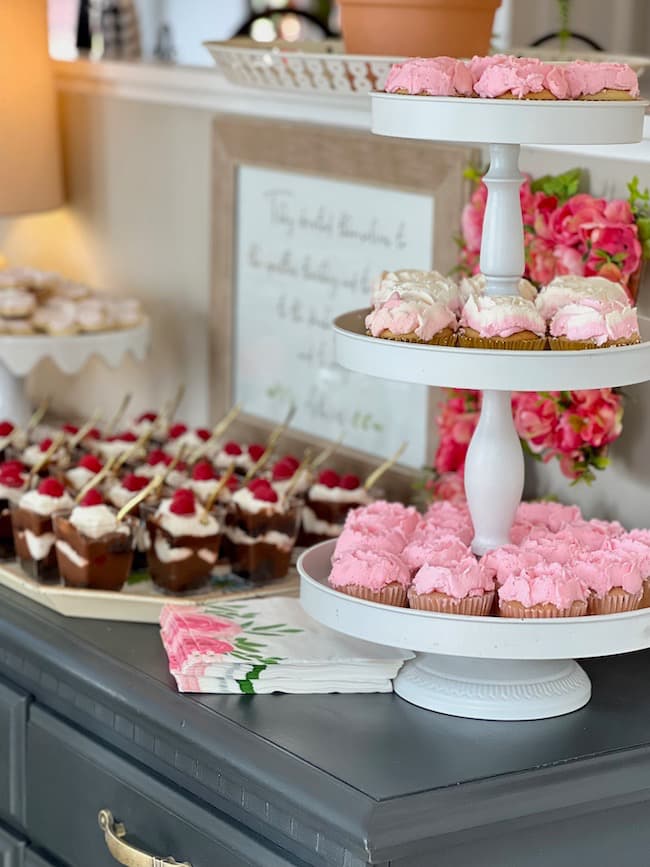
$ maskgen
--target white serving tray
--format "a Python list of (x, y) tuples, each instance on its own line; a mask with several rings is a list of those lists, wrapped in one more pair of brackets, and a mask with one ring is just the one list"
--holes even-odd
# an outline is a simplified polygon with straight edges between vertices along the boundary
[(42, 584), (26, 576), (16, 563), (2, 563), (0, 567), (0, 584), (66, 617), (148, 623), (158, 623), (161, 609), (168, 604), (191, 606), (212, 602), (275, 595), (297, 595), (298, 577), (293, 569), (286, 578), (261, 586), (255, 586), (242, 580), (222, 587), (213, 587), (207, 591), (200, 591), (180, 597), (161, 593), (149, 579), (127, 586), (120, 592), (80, 589), (67, 587), (62, 584)]

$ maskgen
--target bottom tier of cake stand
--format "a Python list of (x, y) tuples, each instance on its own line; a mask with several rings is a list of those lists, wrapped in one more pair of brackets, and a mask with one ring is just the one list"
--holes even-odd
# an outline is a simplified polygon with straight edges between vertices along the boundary
[(395, 681), (395, 692), (407, 701), (424, 708), (456, 716), (495, 720), (524, 720), (548, 718), (577, 710), (590, 700), (591, 685), (586, 673), (573, 659), (625, 653), (650, 647), (650, 608), (615, 615), (533, 620), (445, 615), (381, 605), (345, 595), (329, 587), (327, 581), (335, 542), (329, 541), (303, 552), (297, 564), (301, 579), (301, 604), (316, 621), (346, 634), (377, 643), (416, 651), (416, 658), (405, 664)]

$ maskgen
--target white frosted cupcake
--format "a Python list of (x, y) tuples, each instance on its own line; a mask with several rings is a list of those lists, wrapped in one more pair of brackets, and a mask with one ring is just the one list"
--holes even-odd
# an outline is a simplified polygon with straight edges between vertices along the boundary
[(540, 290), (535, 303), (538, 310), (545, 320), (550, 321), (559, 309), (569, 304), (585, 304), (603, 302), (616, 302), (623, 305), (629, 306), (630, 302), (625, 289), (622, 285), (601, 277), (584, 277), (577, 275), (563, 275), (555, 278)]
[(594, 299), (586, 299), (581, 303), (570, 303), (557, 310), (550, 323), (549, 328), (550, 337), (549, 342), (551, 350), (576, 350), (601, 348), (615, 346), (635, 344), (640, 342), (639, 327), (636, 309), (613, 301), (598, 301)]
[(394, 293), (389, 299), (367, 315), (365, 322), (368, 333), (374, 337), (407, 342), (443, 345), (455, 345), (456, 339), (457, 319), (455, 315), (446, 305), (430, 300), (400, 298), (398, 293)]
[[(463, 305), (471, 295), (477, 296), (484, 295), (487, 283), (485, 275), (480, 273), (470, 277), (465, 277), (461, 279), (459, 286), (459, 293)], [(529, 281), (523, 277), (519, 279), (518, 288), (519, 295), (529, 301), (535, 301), (538, 291), (534, 285)]]
[(373, 289), (372, 298), (373, 307), (377, 307), (384, 303), (396, 292), (401, 299), (414, 300), (433, 301), (446, 305), (455, 313), (459, 313), (461, 308), (458, 284), (452, 279), (444, 276), (436, 271), (414, 270), (403, 269), (398, 271), (383, 272), (378, 283)]
[(518, 296), (478, 296), (470, 295), (463, 309), (458, 336), (458, 344), (463, 347), (484, 348), (507, 350), (544, 350), (546, 343), (546, 323), (537, 310), (534, 303)]

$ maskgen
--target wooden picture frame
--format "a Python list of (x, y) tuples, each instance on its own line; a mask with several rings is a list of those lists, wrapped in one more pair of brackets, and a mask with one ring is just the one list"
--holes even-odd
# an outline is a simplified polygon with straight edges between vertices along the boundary
[[(477, 151), (465, 146), (386, 138), (363, 131), (221, 114), (213, 121), (212, 286), (210, 329), (210, 415), (213, 421), (223, 416), (233, 404), (233, 336), (237, 187), (237, 172), (241, 165), (275, 169), (409, 192), (430, 194), (435, 200), (432, 247), (436, 269), (445, 273), (455, 265), (457, 254), (452, 236), (460, 221), (461, 210), (468, 196), (468, 184), (462, 170), (479, 155)], [(242, 415), (232, 430), (232, 435), (263, 440), (275, 423), (256, 416)], [(354, 449), (341, 448), (337, 455), (346, 468), (364, 474), (379, 463), (376, 458)], [(414, 471), (398, 467), (386, 480), (388, 492), (403, 495), (406, 486), (412, 483)], [(283, 441), (288, 450), (302, 451), (307, 444), (320, 448), (327, 441), (292, 431)], [(436, 447), (434, 423), (436, 400), (434, 389), (430, 389), (428, 403), (430, 437), (427, 447), (427, 460), (431, 459)]]

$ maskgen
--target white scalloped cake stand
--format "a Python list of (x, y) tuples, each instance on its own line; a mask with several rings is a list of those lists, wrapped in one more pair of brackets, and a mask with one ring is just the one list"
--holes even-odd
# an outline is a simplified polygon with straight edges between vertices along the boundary
[(450, 715), (497, 720), (538, 719), (561, 715), (578, 709), (588, 702), (591, 695), (591, 684), (585, 672), (573, 659), (618, 654), (646, 648), (650, 645), (650, 608), (616, 615), (530, 620), (438, 614), (378, 604), (347, 596), (329, 587), (327, 581), (335, 541), (327, 541), (302, 553), (297, 565), (301, 578), (301, 602), (306, 611), (319, 622), (343, 633), (373, 642), (417, 651), (416, 659), (405, 664), (394, 683), (395, 692), (413, 704)]
[(126, 355), (131, 354), (137, 361), (143, 361), (149, 348), (150, 332), (149, 320), (145, 320), (141, 325), (135, 328), (101, 333), (58, 337), (43, 335), (14, 336), (0, 335), (0, 418), (9, 418), (20, 424), (26, 423), (31, 413), (31, 407), (25, 394), (24, 379), (39, 361), (49, 357), (66, 375), (79, 372), (91, 357), (99, 357), (112, 367), (118, 366)]
[[(559, 715), (579, 708), (588, 701), (592, 690), (587, 676), (572, 658), (625, 652), (650, 646), (650, 611), (607, 617), (513, 621), (440, 615), (375, 605), (337, 593), (326, 586), (332, 544), (307, 551), (298, 563), (302, 578), (301, 598), (312, 617), (351, 635), (425, 653), (406, 665), (395, 682), (396, 693), (417, 705), (455, 715), (489, 719), (532, 719)], [(559, 390), (617, 386), (650, 380), (650, 333), (647, 322), (642, 323), (643, 342), (636, 346), (573, 352), (505, 352), (415, 345), (366, 337), (362, 310), (339, 316), (335, 324), (337, 360), (345, 367), (375, 376), (424, 384), (483, 389), (482, 412), (465, 461), (465, 488), (475, 531), (472, 548), (480, 555), (507, 542), (524, 483), (523, 453), (512, 420), (511, 390)], [(520, 144), (587, 144), (632, 143), (641, 139), (645, 101), (578, 102), (464, 99), (376, 93), (372, 95), (372, 131), (378, 134), (406, 138), (486, 143), (490, 148), (490, 167), (485, 179), (488, 191), (480, 261), (488, 295), (516, 295), (524, 266), (523, 227), (519, 196), (522, 177), (518, 167)]]

